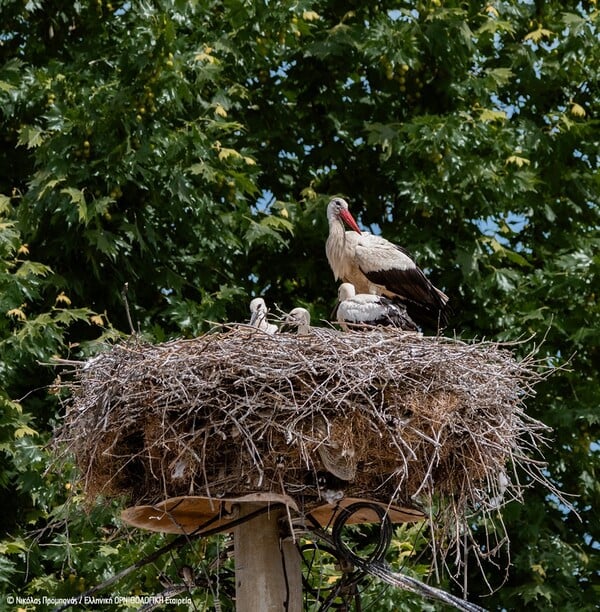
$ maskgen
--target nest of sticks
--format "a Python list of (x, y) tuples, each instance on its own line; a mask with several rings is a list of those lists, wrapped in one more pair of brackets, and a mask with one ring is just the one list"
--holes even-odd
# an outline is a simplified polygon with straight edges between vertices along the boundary
[(473, 511), (493, 512), (509, 500), (519, 498), (527, 480), (544, 480), (540, 449), (547, 427), (525, 414), (525, 402), (542, 376), (533, 355), (518, 360), (509, 347), (490, 342), (465, 342), (384, 328), (346, 333), (320, 328), (307, 335), (284, 334), (270, 335), (244, 325), (189, 340), (176, 340), (153, 346), (135, 338), (113, 346), (87, 362), (77, 365), (68, 385), (71, 391), (65, 419), (54, 441), (75, 455), (84, 490), (89, 497), (127, 495), (131, 504), (148, 504), (179, 495), (225, 496), (264, 491), (288, 494), (306, 509), (346, 495), (397, 504), (438, 508), (434, 522), (458, 543)]

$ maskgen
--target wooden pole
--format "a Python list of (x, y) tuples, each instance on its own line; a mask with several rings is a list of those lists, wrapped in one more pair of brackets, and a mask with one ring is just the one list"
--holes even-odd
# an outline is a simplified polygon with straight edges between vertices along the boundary
[[(234, 529), (234, 542), (236, 593), (236, 612), (302, 612), (302, 586), (300, 553), (292, 541), (288, 539), (282, 540), (279, 519), (285, 515), (285, 510), (276, 508), (248, 521)], [(241, 516), (247, 515), (263, 506), (262, 504), (242, 504)]]

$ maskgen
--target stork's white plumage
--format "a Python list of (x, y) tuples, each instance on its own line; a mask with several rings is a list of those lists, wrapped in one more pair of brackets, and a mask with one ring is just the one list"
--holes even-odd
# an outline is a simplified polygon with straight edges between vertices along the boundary
[(285, 319), (284, 324), (285, 327), (290, 329), (300, 335), (308, 334), (311, 330), (310, 325), (310, 312), (306, 309), (301, 307), (297, 307), (289, 312)]
[[(327, 210), (329, 225), (329, 234), (326, 245), (326, 254), (335, 278), (353, 284), (359, 294), (373, 294), (386, 296), (404, 304), (410, 317), (418, 325), (436, 328), (447, 323), (449, 312), (448, 297), (431, 283), (406, 250), (381, 237), (362, 232), (349, 211), (347, 201), (337, 197), (330, 201)], [(350, 227), (352, 231), (346, 231), (344, 224)]]
[(265, 302), (263, 298), (258, 297), (253, 299), (250, 303), (250, 313), (251, 311), (250, 325), (268, 334), (275, 334), (278, 330), (277, 326), (268, 322), (267, 315), (268, 310)]
[(358, 329), (362, 326), (393, 326), (406, 331), (418, 331), (418, 327), (409, 316), (403, 304), (393, 302), (384, 296), (369, 294), (356, 294), (355, 287), (349, 283), (343, 283), (338, 290), (338, 303), (336, 315), (337, 320), (345, 331), (349, 329)]

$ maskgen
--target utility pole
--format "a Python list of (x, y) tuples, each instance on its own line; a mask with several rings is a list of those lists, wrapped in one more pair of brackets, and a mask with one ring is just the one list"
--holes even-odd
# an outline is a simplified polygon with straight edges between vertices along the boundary
[[(273, 509), (243, 523), (234, 529), (234, 542), (236, 597), (236, 612), (302, 612), (302, 581), (300, 553), (291, 538), (281, 538), (281, 520), (285, 515), (285, 509), (275, 506)], [(244, 504), (241, 509), (242, 517), (264, 506), (260, 504)]]

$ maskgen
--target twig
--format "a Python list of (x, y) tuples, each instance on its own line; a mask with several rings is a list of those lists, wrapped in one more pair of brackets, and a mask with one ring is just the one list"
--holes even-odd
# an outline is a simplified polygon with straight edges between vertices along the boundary
[(124, 304), (127, 318), (130, 329), (131, 335), (133, 336), (135, 335), (135, 331), (132, 320), (130, 312), (128, 300), (127, 296), (128, 290), (128, 282), (125, 282), (122, 289), (121, 294)]

